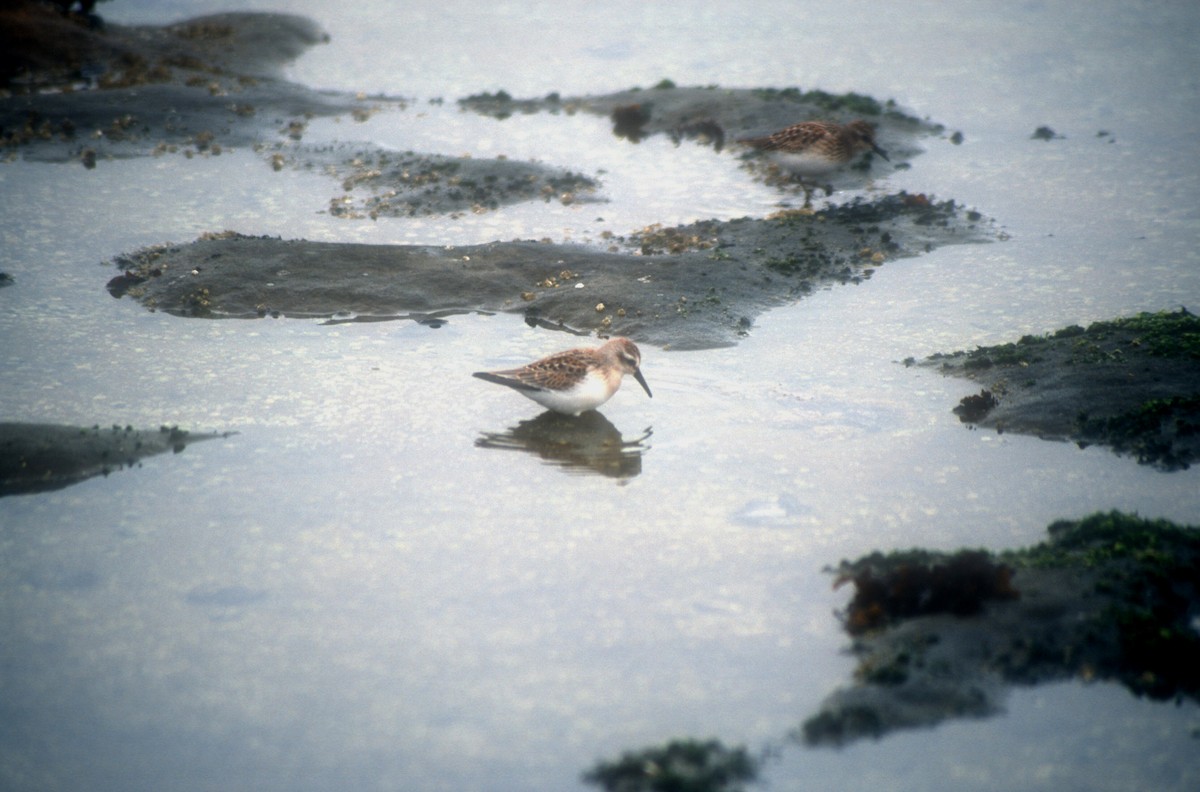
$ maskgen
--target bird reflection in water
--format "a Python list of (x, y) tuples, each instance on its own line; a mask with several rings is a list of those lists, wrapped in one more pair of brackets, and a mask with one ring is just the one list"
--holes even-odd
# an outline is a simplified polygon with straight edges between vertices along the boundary
[(561, 467), (570, 473), (597, 474), (626, 481), (640, 474), (643, 453), (649, 448), (647, 442), (653, 431), (648, 428), (635, 440), (625, 440), (618, 429), (602, 414), (593, 410), (575, 417), (547, 411), (532, 419), (523, 421), (503, 432), (485, 433), (475, 442), (476, 447), (525, 451), (537, 455), (547, 463)]

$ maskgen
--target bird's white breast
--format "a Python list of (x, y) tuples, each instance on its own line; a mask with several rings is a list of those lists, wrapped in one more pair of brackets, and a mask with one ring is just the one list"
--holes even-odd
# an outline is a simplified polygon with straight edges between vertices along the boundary
[(578, 383), (568, 390), (551, 390), (521, 391), (527, 396), (538, 403), (557, 412), (568, 414), (578, 414), (584, 411), (594, 409), (608, 400), (616, 390), (605, 378), (595, 371), (591, 371)]
[(798, 152), (790, 152), (776, 151), (769, 154), (777, 164), (791, 172), (801, 176), (810, 176), (827, 174), (836, 169), (840, 163), (833, 161), (826, 157), (818, 155), (810, 151)]

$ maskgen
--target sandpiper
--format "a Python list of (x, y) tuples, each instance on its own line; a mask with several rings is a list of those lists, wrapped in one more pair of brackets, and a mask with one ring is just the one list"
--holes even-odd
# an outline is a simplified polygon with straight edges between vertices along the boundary
[(627, 338), (617, 337), (596, 348), (576, 348), (557, 353), (515, 369), (473, 373), (475, 377), (512, 388), (545, 407), (560, 413), (577, 416), (585, 411), (594, 409), (604, 403), (618, 390), (625, 374), (632, 374), (650, 398), (651, 392), (640, 370), (640, 353), (636, 345)]
[(768, 155), (783, 169), (795, 175), (806, 189), (806, 205), (812, 189), (803, 180), (830, 173), (847, 163), (861, 151), (869, 149), (890, 162), (887, 153), (876, 144), (874, 128), (864, 120), (856, 120), (843, 125), (824, 121), (809, 121), (798, 123), (763, 137), (741, 139), (738, 141)]

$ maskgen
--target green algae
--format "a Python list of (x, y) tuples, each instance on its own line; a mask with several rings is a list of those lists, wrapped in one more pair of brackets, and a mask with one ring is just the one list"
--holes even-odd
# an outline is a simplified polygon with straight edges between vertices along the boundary
[(1097, 444), (1165, 471), (1185, 470), (1200, 454), (1200, 318), (1185, 309), (1147, 313), (1091, 323), (1086, 327), (1071, 325), (1043, 335), (1022, 337), (1016, 342), (977, 348), (973, 351), (934, 355), (924, 361), (945, 373), (980, 381), (996, 402), (986, 411), (965, 411), (965, 403), (954, 409), (967, 422), (1004, 431), (1033, 434), (1049, 439), (1069, 439), (1084, 447)]
[(1050, 541), (1024, 551), (1004, 554), (1004, 560), (1021, 568), (1080, 568), (1096, 571), (1095, 593), (1111, 602), (1091, 623), (1081, 627), (1081, 632), (1100, 642), (1106, 636), (1117, 645), (1106, 668), (1097, 670), (1117, 679), (1136, 694), (1162, 700), (1182, 696), (1200, 700), (1200, 637), (1192, 623), (1200, 613), (1200, 529), (1160, 519), (1147, 519), (1114, 511), (1092, 515), (1077, 521), (1059, 521), (1049, 526)]

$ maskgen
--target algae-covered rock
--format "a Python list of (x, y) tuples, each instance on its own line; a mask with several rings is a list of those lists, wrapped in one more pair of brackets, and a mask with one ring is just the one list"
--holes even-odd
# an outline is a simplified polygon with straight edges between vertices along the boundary
[(967, 378), (986, 385), (981, 395), (966, 397), (955, 410), (964, 421), (984, 427), (1088, 445), (1099, 444), (1167, 471), (1185, 469), (1200, 455), (1200, 319), (1185, 309), (1171, 312), (1150, 313), (1061, 329), (1048, 335), (1022, 337), (1017, 342), (933, 356), (921, 362), (952, 375)]
[(1160, 700), (1187, 698), (1200, 701), (1200, 635), (1194, 625), (1200, 610), (1200, 528), (1112, 512), (1051, 524), (1047, 541), (1023, 550), (996, 554), (975, 550), (947, 553), (919, 550), (873, 554), (833, 569), (839, 583), (852, 580), (856, 593), (843, 619), (859, 661), (855, 684), (832, 694), (796, 735), (809, 745), (841, 744), (902, 729), (927, 726), (955, 717), (983, 717), (1000, 711), (1008, 686), (1073, 678), (1117, 681), (1136, 694)]

